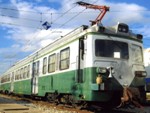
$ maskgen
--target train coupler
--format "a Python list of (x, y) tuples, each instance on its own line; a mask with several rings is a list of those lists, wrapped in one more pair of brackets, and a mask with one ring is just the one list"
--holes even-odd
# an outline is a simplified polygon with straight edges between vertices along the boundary
[(144, 107), (138, 102), (140, 101), (138, 101), (140, 97), (140, 93), (138, 88), (133, 88), (126, 86), (124, 86), (123, 89), (123, 96), (121, 98), (121, 102), (118, 107), (117, 105), (117, 109), (118, 108), (122, 107), (126, 105), (131, 105), (132, 103), (135, 107), (142, 108)]

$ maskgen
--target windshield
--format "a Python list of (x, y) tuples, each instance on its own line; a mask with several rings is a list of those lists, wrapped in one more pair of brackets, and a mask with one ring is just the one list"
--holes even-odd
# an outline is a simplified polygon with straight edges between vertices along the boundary
[(143, 62), (142, 52), (142, 48), (140, 46), (136, 45), (132, 45), (132, 57), (133, 61), (139, 63)]
[(127, 43), (123, 42), (116, 41), (110, 40), (102, 40), (99, 39), (95, 40), (95, 55), (98, 57), (108, 57), (122, 59), (127, 59), (129, 58), (128, 45)]

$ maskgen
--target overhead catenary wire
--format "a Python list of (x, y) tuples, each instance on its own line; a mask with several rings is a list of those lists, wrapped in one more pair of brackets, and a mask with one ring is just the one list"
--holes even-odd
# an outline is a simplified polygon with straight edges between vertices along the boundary
[[(0, 9), (6, 10), (19, 11), (30, 13), (34, 13), (39, 14), (42, 12), (36, 11), (24, 10), (16, 9), (12, 8), (8, 7), (10, 8), (4, 7), (0, 7)], [(67, 3), (68, 3), (72, 0), (66, 0), (68, 1), (64, 1)], [(44, 12), (42, 13), (45, 14), (51, 14), (47, 12), (48, 13)], [(80, 0), (83, 1), (85, 0)], [(57, 14), (56, 12), (55, 14)]]
[[(78, 16), (78, 13), (83, 14), (83, 13), (86, 14), (87, 13), (88, 14), (99, 13), (94, 11), (82, 12), (69, 12), (69, 9), (68, 11), (60, 13), (49, 13), (47, 14), (51, 14), (51, 23), (49, 24), (54, 24), (54, 22), (55, 22), (65, 15), (66, 14), (77, 14)], [(18, 17), (7, 15), (0, 14), (0, 16), (5, 17), (14, 18), (19, 20), (22, 19), (24, 20), (37, 22), (42, 23), (43, 22), (42, 18), (43, 19), (42, 17), (44, 17), (42, 15), (45, 13), (39, 13), (41, 16), (40, 15), (41, 18), (39, 20), (27, 18)], [(54, 15), (55, 14), (60, 14), (62, 15), (58, 17), (60, 18), (56, 18), (53, 22), (52, 19), (52, 15)], [(115, 10), (117, 11), (109, 11), (109, 13), (126, 12), (124, 11), (119, 11)], [(24, 25), (15, 24), (11, 23), (13, 24), (9, 23), (7, 24), (11, 25), (22, 26), (23, 28)], [(140, 11), (138, 10), (131, 10), (134, 11)], [(33, 28), (37, 28), (35, 27), (30, 27)], [(40, 29), (38, 26), (37, 29)]]
[[(29, 21), (40, 21), (41, 23), (44, 22), (42, 21), (42, 16), (43, 14), (51, 14), (51, 18), (53, 14), (61, 14), (61, 16), (54, 21), (57, 21), (58, 19), (64, 16), (65, 14), (68, 13), (70, 10), (72, 10), (74, 7), (73, 8), (71, 8), (65, 12), (62, 13), (46, 13), (46, 12), (35, 12), (35, 11), (18, 10), (18, 9), (14, 9), (14, 8), (6, 8), (6, 7), (0, 7), (0, 9), (3, 9), (3, 10), (23, 11), (23, 12), (27, 12), (27, 13), (36, 13), (36, 14), (40, 14), (41, 15), (41, 20), (30, 19), (30, 18), (21, 18), (19, 17), (19, 18), (14, 16), (10, 16), (10, 15), (4, 15), (4, 14), (0, 14), (0, 16), (3, 16), (4, 17), (5, 16), (5, 17), (10, 17), (11, 18), (25, 19), (25, 20), (29, 20)], [(70, 0), (67, 1), (67, 4)], [(84, 1), (84, 0), (81, 0)], [(75, 7), (76, 7), (76, 6)]]
[[(65, 12), (59, 13), (61, 12), (57, 13), (52, 12), (54, 13), (51, 12), (49, 13), (50, 12), (45, 12), (33, 11), (16, 9), (12, 8), (0, 7), (0, 9), (7, 10), (20, 11), (30, 13), (34, 13), (42, 15), (47, 14), (51, 14), (51, 16), (52, 18), (52, 15), (57, 14), (61, 14), (61, 16), (60, 17), (55, 19), (53, 22), (53, 23), (63, 16), (67, 13), (68, 14), (83, 13), (96, 13), (94, 12), (69, 12), (71, 9)], [(118, 12), (123, 12), (127, 11), (125, 12), (130, 11), (135, 11), (133, 12), (138, 11), (150, 11), (149, 9), (144, 9), (146, 10), (113, 10), (109, 11), (110, 13), (113, 12), (111, 13), (115, 12), (113, 13)], [(25, 18), (18, 18), (21, 19), (25, 19), (31, 21), (29, 20), (34, 21), (41, 21), (42, 23), (42, 18), (41, 20), (37, 20)], [(8, 16), (8, 17), (13, 18), (17, 18), (13, 16)], [(66, 1), (67, 4), (70, 0), (67, 0), (69, 1)], [(1, 16), (6, 16), (8, 15), (0, 15)], [(81, 0), (83, 1), (85, 0)]]
[[(85, 14), (88, 13), (99, 13), (94, 11), (78, 12), (80, 11), (69, 12), (69, 10), (65, 11), (67, 12), (61, 12), (57, 13), (53, 12), (47, 13), (41, 12), (37, 14), (42, 15), (40, 14), (44, 15), (48, 15), (46, 14), (55, 15), (62, 15), (58, 17), (60, 17), (64, 16), (66, 13), (69, 14), (83, 13)], [(127, 11), (121, 10), (113, 10), (109, 11), (109, 13), (113, 13), (122, 12), (148, 12), (146, 11), (150, 12), (150, 10), (125, 10)], [(4, 16), (12, 18), (18, 18), (18, 17), (6, 15), (0, 14), (0, 16)], [(40, 21), (38, 20), (27, 18), (21, 18), (19, 19), (25, 19), (30, 20), (33, 21), (31, 20), (36, 21)], [(71, 9), (70, 8), (70, 10), (71, 10)]]
[[(74, 18), (80, 14), (85, 10), (87, 9), (84, 9), (84, 10), (80, 12), (76, 15), (74, 16), (66, 22), (64, 24), (60, 25), (59, 29), (60, 28), (62, 27)], [(60, 17), (62, 17), (70, 11), (78, 5), (76, 4), (77, 5), (73, 7), (68, 10), (60, 16), (59, 17), (59, 18), (54, 20), (57, 21)], [(35, 35), (33, 38), (35, 38), (41, 33), (39, 32), (36, 34)], [(28, 46), (31, 42), (31, 40), (30, 40), (27, 42)], [(56, 32), (54, 31), (52, 32), (50, 33), (52, 34)], [(99, 0), (95, 1), (97, 2)], [(27, 49), (26, 47), (25, 49)], [(54, 22), (54, 21), (53, 20), (53, 22)], [(40, 40), (41, 40), (41, 39), (40, 38)]]
[(12, 8), (0, 7), (0, 9), (6, 10), (19, 11), (30, 13), (38, 13), (39, 15), (40, 12), (31, 11), (23, 10), (16, 9)]
[[(76, 17), (86, 10), (88, 8), (86, 8), (84, 9), (78, 13), (74, 16), (72, 17), (64, 23), (57, 28), (59, 28), (63, 27), (65, 25), (75, 18)], [(94, 3), (98, 2), (98, 0), (94, 1), (96, 2), (92, 2)], [(49, 33), (46, 37), (49, 35), (50, 35)], [(53, 32), (52, 31), (52, 33), (53, 33)]]
[[(53, 23), (66, 14), (70, 14), (69, 13), (71, 14), (78, 13), (96, 13), (94, 12), (68, 12), (74, 8), (74, 7), (67, 11), (62, 13), (50, 13), (46, 12), (48, 13), (44, 12), (40, 12), (30, 11), (21, 10), (10, 8), (8, 8), (0, 7), (0, 9), (11, 10), (17, 11), (21, 11), (31, 13), (36, 13), (41, 15), (46, 14), (51, 14), (51, 18), (53, 14), (60, 14), (62, 15), (58, 17), (60, 18), (56, 18), (53, 22)], [(25, 18), (19, 18), (21, 19), (25, 19), (33, 21), (40, 21), (38, 20), (31, 19)], [(8, 17), (15, 18), (17, 17), (10, 16)], [(6, 15), (0, 15), (3, 16), (8, 16)], [(66, 1), (68, 2), (71, 0)], [(85, 0), (81, 0), (83, 1)], [(40, 17), (42, 18), (42, 16)], [(41, 20), (42, 23), (42, 19)], [(76, 7), (76, 6), (75, 5), (75, 7)], [(52, 22), (51, 21), (51, 23), (52, 23)]]
[[(82, 12), (69, 12), (73, 8), (69, 9), (69, 10), (63, 13), (58, 13), (58, 14), (63, 14), (59, 18), (56, 18), (54, 21), (51, 22), (51, 24), (53, 23), (62, 17), (62, 16), (64, 16), (65, 14), (73, 13), (74, 14), (74, 13), (77, 13), (77, 17), (79, 14), (81, 14), (81, 13), (91, 13), (91, 12), (83, 12), (83, 11)], [(72, 20), (72, 19), (75, 18), (76, 16), (73, 17), (63, 24), (59, 26), (61, 27), (64, 26), (65, 24)], [(18, 25), (18, 24), (8, 23), (9, 25), (17, 25), (17, 26), (23, 26), (23, 25)], [(52, 16), (53, 14), (57, 14), (57, 13), (50, 13), (51, 14), (51, 20), (52, 20)], [(120, 11), (110, 11), (110, 12), (120, 12)], [(12, 16), (8, 16), (12, 18), (16, 18)], [(31, 11), (32, 13), (37, 13), (37, 12), (33, 12)], [(2, 22), (2, 24), (7, 24), (7, 23), (4, 23)], [(41, 29), (38, 26), (37, 29)], [(44, 14), (44, 13), (40, 13), (41, 15)], [(42, 22), (42, 17), (41, 17), (41, 21), (40, 22)], [(3, 9), (8, 9), (8, 8), (3, 8)], [(11, 10), (16, 10), (16, 9), (11, 9)], [(19, 11), (24, 11), (24, 10), (19, 10)], [(25, 11), (25, 12), (30, 12), (30, 11)], [(2, 16), (6, 16), (6, 15), (2, 15)], [(27, 18), (23, 18), (23, 19), (27, 19)], [(25, 26), (25, 27), (29, 27), (29, 26)], [(36, 27), (32, 27), (32, 28), (36, 28)], [(36, 21), (36, 20), (33, 20), (33, 21)], [(138, 10), (136, 10), (137, 12)], [(94, 12), (92, 12), (93, 14)], [(18, 11), (18, 10), (17, 11)], [(135, 10), (134, 10), (135, 11)], [(142, 11), (143, 11), (143, 10)], [(144, 11), (145, 11), (145, 10)], [(46, 13), (45, 13), (46, 14)], [(48, 14), (48, 13), (47, 13)], [(29, 19), (30, 20), (30, 19)], [(31, 19), (32, 20), (32, 19)]]
[[(23, 25), (12, 23), (0, 22), (0, 24), (4, 24), (17, 26), (22, 27), (27, 27), (39, 29), (42, 30), (38, 27), (36, 27)], [(21, 18), (22, 19), (33, 21), (35, 22), (36, 21), (37, 23), (37, 20), (25, 18)], [(2, 17), (6, 16), (12, 18), (18, 18), (14, 16), (2, 15), (0, 15), (0, 16), (4, 16)], [(19, 55), (19, 52), (18, 51), (15, 55), (16, 57), (18, 53)], [(30, 12), (31, 14), (31, 12), (32, 11), (25, 11), (23, 12)], [(16, 10), (14, 9), (9, 9), (12, 10), (18, 11)], [(42, 20), (38, 21), (40, 24), (41, 21)], [(4, 9), (8, 9), (9, 10), (8, 8), (2, 8)], [(32, 13), (38, 13), (36, 12), (32, 12)], [(18, 10), (20, 11), (24, 11), (23, 10)], [(41, 14), (41, 13), (40, 12), (40, 14)], [(34, 34), (34, 36), (35, 36), (35, 35)], [(19, 18), (19, 19), (20, 19), (20, 18)]]
[[(68, 10), (62, 13), (45, 13), (45, 14), (50, 14), (51, 15), (51, 24), (52, 24), (57, 21), (62, 17), (70, 12), (69, 11), (70, 11), (73, 9), (77, 6), (77, 4), (76, 5), (74, 5), (74, 7), (72, 7)], [(53, 14), (62, 14), (52, 22), (52, 16)], [(66, 2), (69, 2), (70, 0), (66, 1)], [(84, 1), (84, 0), (81, 0), (81, 1)], [(44, 13), (43, 13), (44, 14)]]
[[(84, 11), (87, 9), (85, 9), (83, 10), (68, 20), (68, 21), (63, 24), (59, 26), (59, 28), (63, 27), (63, 26), (72, 20)], [(56, 19), (54, 19), (56, 20), (52, 22), (56, 22), (57, 21), (57, 19), (58, 21), (60, 17), (62, 17), (70, 11), (78, 5), (76, 4), (77, 5), (73, 7), (68, 10), (60, 16), (59, 15), (59, 18)], [(33, 37), (33, 39), (37, 37), (40, 33), (39, 31), (38, 33), (36, 33)], [(28, 46), (31, 42), (31, 40), (28, 40), (27, 44)], [(54, 31), (52, 32), (50, 33), (52, 34), (56, 32)], [(95, 0), (97, 1), (93, 3), (95, 3), (99, 0)], [(24, 50), (27, 49), (26, 47)]]
[[(62, 17), (66, 14), (72, 9), (74, 8), (71, 8), (68, 10), (59, 17)], [(36, 34), (34, 34), (33, 38), (37, 37), (40, 33), (41, 32), (36, 32)], [(31, 40), (28, 40), (27, 42), (27, 46), (29, 44)], [(41, 24), (41, 22), (39, 25), (40, 28)], [(42, 18), (41, 21), (42, 23)], [(17, 57), (17, 52), (16, 55)], [(46, 19), (45, 18), (45, 20), (46, 20)], [(57, 20), (58, 20), (58, 19), (57, 18)], [(56, 21), (56, 20), (55, 19), (55, 21)]]
[(31, 21), (40, 22), (42, 20), (31, 19), (29, 18), (25, 18), (13, 16), (8, 15), (0, 14), (0, 16), (5, 17), (13, 18), (17, 19), (21, 19)]
[(3, 24), (16, 26), (22, 27), (33, 28), (39, 29), (39, 28), (31, 26), (27, 26), (19, 24), (12, 23), (0, 22), (0, 24)]
[[(2, 7), (0, 7), (0, 9), (7, 10), (20, 11), (29, 13), (33, 13), (40, 14), (41, 12), (36, 11), (38, 12), (35, 11), (32, 11), (22, 10), (10, 8)], [(142, 12), (149, 12), (150, 10), (150, 9), (140, 10), (129, 10), (125, 9), (127, 10), (112, 10), (108, 12), (121, 12), (130, 11), (137, 12), (135, 11)], [(44, 14), (51, 14), (51, 13), (52, 12), (42, 12), (43, 15)], [(66, 12), (58, 12), (60, 13), (56, 12), (58, 13), (52, 13), (52, 14), (62, 14)], [(80, 13), (78, 12), (68, 12), (68, 14), (75, 13)], [(69, 1), (71, 0), (67, 0)], [(81, 0), (83, 1), (85, 0)], [(86, 12), (85, 11), (85, 13), (86, 13)]]
[[(58, 20), (66, 14), (77, 6), (77, 3), (75, 6), (70, 8), (69, 10), (65, 11), (66, 12), (62, 14), (62, 15), (55, 19), (56, 20), (50, 23), (52, 24), (54, 22), (58, 21)], [(40, 33), (39, 31), (38, 33), (36, 33), (33, 37), (33, 39), (37, 37)], [(31, 40), (30, 40), (25, 44), (28, 45), (31, 43)], [(45, 20), (41, 20), (41, 22), (46, 21), (46, 18)], [(39, 28), (41, 25), (42, 24), (39, 24)], [(51, 18), (52, 20), (52, 16), (51, 14)], [(24, 50), (27, 49), (26, 47)], [(52, 33), (54, 33), (53, 31)], [(70, 0), (68, 0), (68, 1), (69, 1)], [(83, 0), (83, 1), (84, 1), (85, 0)], [(42, 17), (42, 19), (43, 19), (43, 18)]]

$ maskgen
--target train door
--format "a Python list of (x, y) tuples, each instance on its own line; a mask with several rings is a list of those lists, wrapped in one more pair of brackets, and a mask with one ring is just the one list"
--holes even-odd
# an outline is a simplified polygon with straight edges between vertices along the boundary
[(85, 49), (84, 42), (84, 38), (80, 38), (79, 41), (79, 47), (78, 60), (77, 58), (78, 62), (78, 66), (77, 69), (78, 67), (77, 72), (76, 82), (78, 83), (82, 83), (83, 81), (83, 77), (84, 77), (83, 73), (84, 63), (84, 47)]
[(11, 83), (10, 92), (13, 92), (14, 88), (14, 72), (12, 72), (11, 79)]
[(31, 85), (32, 89), (31, 87), (32, 91), (32, 94), (36, 95), (37, 93), (38, 95), (38, 84), (39, 70), (39, 61), (35, 62), (32, 64), (32, 72)]

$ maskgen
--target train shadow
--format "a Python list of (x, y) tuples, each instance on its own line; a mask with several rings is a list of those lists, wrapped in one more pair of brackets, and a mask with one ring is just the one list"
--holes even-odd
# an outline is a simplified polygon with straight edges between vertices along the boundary
[[(7, 96), (0, 94), (0, 104), (30, 104), (31, 102), (30, 101), (26, 99), (20, 98), (9, 96), (7, 94)], [(15, 98), (15, 99), (14, 100), (14, 98)]]

